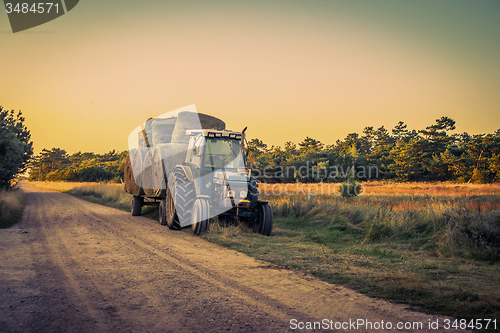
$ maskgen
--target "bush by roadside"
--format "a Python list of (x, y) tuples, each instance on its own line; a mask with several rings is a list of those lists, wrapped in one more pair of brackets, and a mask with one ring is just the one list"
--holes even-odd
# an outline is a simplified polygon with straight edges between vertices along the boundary
[(22, 191), (18, 189), (14, 189), (12, 190), (0, 190), (0, 228), (8, 228), (18, 222), (22, 216), (23, 209), (24, 205), (24, 199)]

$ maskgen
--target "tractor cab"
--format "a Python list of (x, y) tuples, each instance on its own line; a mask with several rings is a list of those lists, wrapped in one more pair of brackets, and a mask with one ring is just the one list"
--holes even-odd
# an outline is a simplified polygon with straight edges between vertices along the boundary
[(198, 194), (212, 197), (213, 209), (221, 208), (227, 210), (228, 207), (234, 207), (246, 204), (247, 200), (249, 179), (250, 175), (246, 167), (246, 160), (244, 152), (242, 148), (242, 132), (222, 131), (204, 129), (202, 130), (189, 130), (186, 132), (190, 137), (185, 163), (189, 168), (195, 181), (195, 186)]

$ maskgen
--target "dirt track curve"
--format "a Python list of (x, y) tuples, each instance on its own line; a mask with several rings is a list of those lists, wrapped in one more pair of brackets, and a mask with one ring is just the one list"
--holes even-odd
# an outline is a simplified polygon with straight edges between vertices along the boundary
[[(425, 332), (429, 321), (444, 318), (409, 311), (403, 306), (372, 299), (339, 286), (328, 284), (303, 273), (277, 269), (267, 263), (207, 242), (190, 234), (172, 231), (150, 219), (132, 216), (128, 213), (84, 201), (66, 194), (39, 189), (27, 183), (20, 183), (26, 194), (26, 205), (22, 221), (10, 229), (0, 230), (0, 332), (268, 332), (301, 331), (290, 329), (290, 319), (296, 319), (302, 322), (328, 320), (342, 322), (361, 319), (377, 322), (422, 322)], [(358, 329), (358, 332), (373, 332), (377, 330)]]

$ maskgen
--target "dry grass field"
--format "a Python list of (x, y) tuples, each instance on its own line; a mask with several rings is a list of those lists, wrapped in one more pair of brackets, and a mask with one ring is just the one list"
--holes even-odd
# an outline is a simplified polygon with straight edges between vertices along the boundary
[[(365, 196), (443, 196), (449, 197), (460, 196), (464, 197), (482, 195), (500, 195), (500, 183), (492, 184), (469, 184), (445, 182), (439, 183), (413, 182), (407, 182), (403, 183), (378, 181), (379, 182), (362, 182), (360, 195)], [(267, 195), (273, 196), (285, 194), (296, 195), (296, 194), (313, 196), (324, 195), (339, 195), (340, 183), (326, 183), (318, 184), (314, 183), (310, 184), (306, 183), (272, 184), (264, 183), (260, 183), (259, 186), (260, 191)]]
[(65, 182), (61, 182), (39, 181), (32, 181), (29, 183), (39, 188), (56, 191), (61, 192), (65, 192), (77, 187), (91, 187), (95, 186), (104, 185), (115, 187), (119, 187), (123, 185), (115, 183), (95, 183)]

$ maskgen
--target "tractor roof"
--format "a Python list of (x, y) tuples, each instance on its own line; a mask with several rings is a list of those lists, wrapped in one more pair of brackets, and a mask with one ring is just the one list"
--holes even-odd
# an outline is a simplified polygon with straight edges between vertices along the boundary
[(235, 132), (228, 130), (223, 130), (223, 131), (212, 129), (199, 129), (197, 130), (187, 130), (186, 133), (188, 135), (195, 135), (200, 134), (206, 137), (213, 138), (224, 137), (236, 139), (241, 139), (242, 132)]

